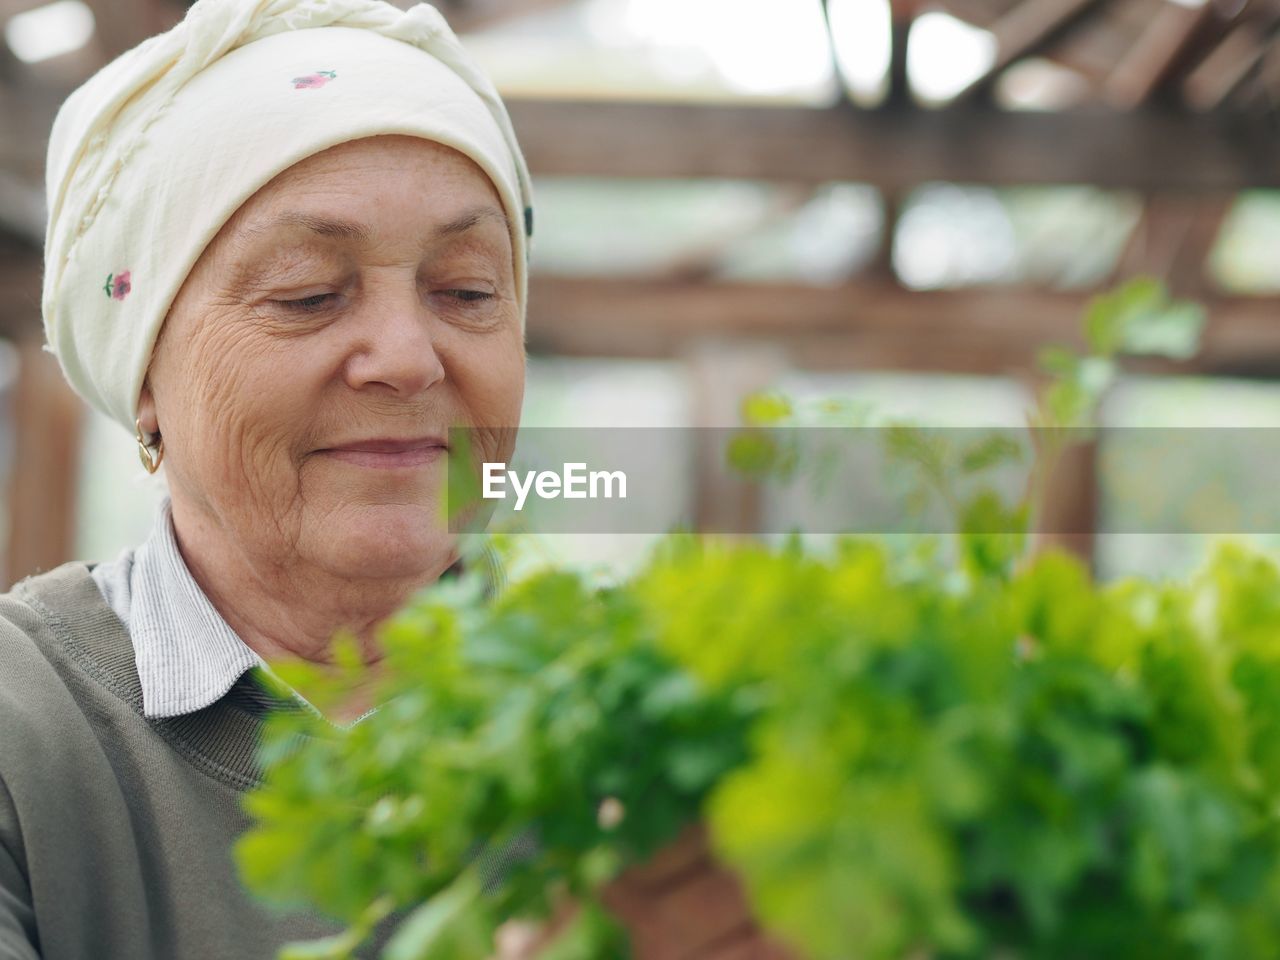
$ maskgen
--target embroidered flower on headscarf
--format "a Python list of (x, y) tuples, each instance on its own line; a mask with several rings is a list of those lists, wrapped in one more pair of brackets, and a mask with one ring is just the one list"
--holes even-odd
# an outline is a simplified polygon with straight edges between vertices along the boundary
[(322, 87), (331, 80), (336, 79), (336, 72), (332, 71), (323, 70), (304, 76), (295, 78), (291, 81), (294, 85), (294, 89), (300, 89), (317, 88)]
[(104, 285), (104, 292), (112, 299), (123, 301), (131, 290), (131, 271), (127, 270), (116, 274), (109, 274)]

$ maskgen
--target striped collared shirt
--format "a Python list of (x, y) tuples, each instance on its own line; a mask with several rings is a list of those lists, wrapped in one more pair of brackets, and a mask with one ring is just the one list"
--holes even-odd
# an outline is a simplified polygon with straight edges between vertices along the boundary
[(148, 539), (135, 550), (126, 550), (114, 561), (96, 565), (91, 572), (98, 586), (131, 635), (143, 698), (144, 715), (150, 718), (176, 717), (196, 712), (220, 700), (248, 670), (267, 665), (224, 620), (196, 582), (179, 551), (173, 527), (170, 500), (164, 498)]

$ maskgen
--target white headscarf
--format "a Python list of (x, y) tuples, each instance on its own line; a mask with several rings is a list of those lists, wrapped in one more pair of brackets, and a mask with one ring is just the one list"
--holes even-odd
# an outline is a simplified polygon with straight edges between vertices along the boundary
[(280, 172), (338, 143), (384, 134), (409, 134), (449, 145), (475, 161), (490, 177), (510, 218), (520, 310), (524, 316), (532, 210), (529, 174), (498, 92), (467, 55), (437, 10), (423, 3), (405, 12), (381, 0), (197, 0), (182, 23), (118, 57), (71, 95), (59, 111), (51, 134), (46, 177), (49, 218), (46, 240), (43, 309), (46, 337), (70, 384), (85, 400), (133, 432), (136, 407), (153, 347), (169, 307), (204, 248), (245, 201)]

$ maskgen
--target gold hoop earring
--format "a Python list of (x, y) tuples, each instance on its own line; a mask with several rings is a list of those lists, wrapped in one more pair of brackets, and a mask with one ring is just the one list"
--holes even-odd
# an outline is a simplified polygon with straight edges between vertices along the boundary
[(140, 460), (149, 474), (153, 474), (157, 471), (164, 456), (163, 438), (158, 434), (151, 435), (159, 439), (151, 440), (144, 436), (141, 428), (140, 419), (135, 420), (136, 434)]

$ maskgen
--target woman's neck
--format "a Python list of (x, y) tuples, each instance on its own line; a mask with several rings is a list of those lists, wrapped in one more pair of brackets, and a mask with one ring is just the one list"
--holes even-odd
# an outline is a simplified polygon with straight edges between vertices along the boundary
[(245, 643), (267, 662), (300, 659), (321, 664), (331, 663), (333, 640), (340, 632), (354, 637), (367, 663), (376, 663), (380, 658), (376, 634), (378, 626), (407, 602), (414, 592), (437, 579), (455, 558), (445, 555), (417, 575), (394, 578), (339, 577), (300, 561), (293, 563), (259, 561), (196, 510), (183, 509), (176, 501), (173, 505), (174, 530), (178, 548), (193, 578), (225, 621)]

